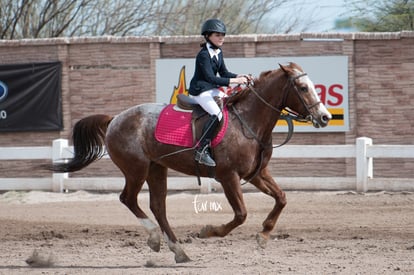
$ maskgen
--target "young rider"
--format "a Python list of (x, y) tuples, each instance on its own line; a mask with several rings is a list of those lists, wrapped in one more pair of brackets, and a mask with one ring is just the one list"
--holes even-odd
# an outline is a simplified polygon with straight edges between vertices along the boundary
[(219, 107), (213, 97), (223, 97), (227, 95), (218, 89), (220, 86), (228, 86), (231, 84), (247, 84), (251, 77), (247, 75), (237, 74), (228, 71), (225, 65), (221, 48), (224, 42), (224, 38), (226, 33), (226, 28), (223, 22), (217, 19), (209, 19), (202, 24), (201, 35), (205, 37), (205, 42), (200, 45), (202, 47), (196, 57), (194, 75), (190, 83), (189, 92), (190, 96), (210, 115), (209, 119), (204, 126), (202, 137), (196, 150), (195, 160), (202, 164), (209, 166), (217, 166), (210, 154), (210, 143), (217, 127), (223, 116)]

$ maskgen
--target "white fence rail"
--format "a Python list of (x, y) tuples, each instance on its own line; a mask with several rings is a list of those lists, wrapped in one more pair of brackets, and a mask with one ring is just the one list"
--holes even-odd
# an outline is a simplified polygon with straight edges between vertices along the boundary
[[(357, 139), (355, 145), (287, 145), (274, 150), (272, 157), (283, 158), (356, 158), (356, 177), (293, 177), (276, 179), (282, 188), (294, 190), (354, 190), (361, 192), (384, 190), (391, 191), (414, 191), (414, 177), (408, 178), (373, 178), (373, 158), (414, 158), (414, 145), (373, 145), (370, 138), (362, 137)], [(51, 178), (0, 178), (0, 190), (51, 190), (57, 192), (62, 192), (66, 190), (122, 190), (124, 182), (123, 178), (70, 178), (68, 173), (54, 173)], [(54, 162), (73, 156), (73, 147), (68, 145), (68, 141), (64, 139), (58, 139), (53, 141), (52, 147), (6, 147), (0, 148), (0, 161), (9, 160), (50, 159)], [(203, 192), (208, 192), (215, 188), (221, 188), (213, 179), (203, 178), (201, 187), (198, 186), (194, 177), (170, 177), (168, 181), (169, 189), (181, 190), (198, 189)]]

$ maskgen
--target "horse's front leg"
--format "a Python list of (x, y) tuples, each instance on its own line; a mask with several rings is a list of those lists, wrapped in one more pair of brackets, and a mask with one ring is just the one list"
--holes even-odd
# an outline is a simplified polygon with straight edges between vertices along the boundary
[(225, 236), (235, 228), (243, 223), (246, 219), (247, 213), (246, 208), (244, 203), (242, 191), (240, 183), (240, 179), (237, 174), (227, 179), (221, 181), (222, 186), (226, 197), (232, 208), (234, 212), (234, 216), (233, 220), (226, 224), (220, 226), (216, 226), (208, 225), (203, 228), (200, 233), (199, 237), (202, 238), (215, 237), (213, 236), (221, 237)]
[(275, 204), (273, 208), (266, 218), (263, 223), (263, 230), (257, 234), (256, 238), (259, 245), (263, 248), (265, 247), (268, 239), (269, 239), (270, 233), (274, 228), (277, 221), (282, 211), (286, 204), (286, 197), (284, 192), (280, 188), (269, 173), (267, 168), (264, 168), (258, 176), (251, 180), (251, 183), (256, 186), (259, 190), (275, 199)]

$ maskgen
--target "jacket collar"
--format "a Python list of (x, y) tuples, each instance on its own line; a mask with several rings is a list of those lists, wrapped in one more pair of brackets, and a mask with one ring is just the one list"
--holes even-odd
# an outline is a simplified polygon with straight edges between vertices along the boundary
[(221, 51), (221, 49), (216, 49), (216, 50), (212, 48), (211, 44), (208, 42), (207, 41), (206, 46), (211, 58), (213, 58), (215, 55), (218, 61), (218, 56)]

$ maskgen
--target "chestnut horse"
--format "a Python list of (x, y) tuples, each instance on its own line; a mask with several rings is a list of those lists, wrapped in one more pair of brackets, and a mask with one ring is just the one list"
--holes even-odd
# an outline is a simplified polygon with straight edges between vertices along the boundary
[(264, 247), (286, 202), (285, 194), (272, 178), (267, 167), (272, 154), (272, 131), (280, 115), (281, 110), (286, 109), (304, 120), (312, 122), (315, 127), (325, 127), (332, 116), (319, 99), (313, 83), (300, 66), (294, 63), (290, 63), (275, 70), (263, 72), (252, 84), (234, 96), (228, 98), (229, 122), (227, 131), (222, 141), (213, 150), (217, 167), (198, 166), (194, 160), (194, 147), (187, 150), (177, 146), (162, 144), (155, 140), (154, 133), (157, 121), (164, 104), (144, 104), (135, 106), (113, 117), (105, 115), (93, 115), (82, 119), (75, 124), (73, 132), (74, 158), (68, 162), (54, 165), (52, 169), (58, 172), (71, 172), (80, 170), (104, 155), (104, 144), (111, 159), (119, 168), (125, 177), (125, 186), (119, 198), (139, 220), (149, 234), (148, 246), (155, 251), (160, 251), (160, 236), (157, 225), (138, 206), (137, 196), (146, 180), (149, 188), (150, 208), (154, 215), (170, 249), (175, 255), (175, 260), (178, 264), (190, 260), (181, 247), (167, 220), (166, 214), (167, 172), (168, 168), (190, 175), (210, 176), (212, 168), (217, 181), (221, 183), (226, 197), (234, 212), (234, 217), (230, 222), (218, 226), (206, 225), (200, 232), (199, 237), (222, 237), (244, 222), (247, 214), (240, 181), (247, 180), (261, 191), (275, 199), (274, 206), (263, 223), (263, 229), (255, 236), (259, 245)]

